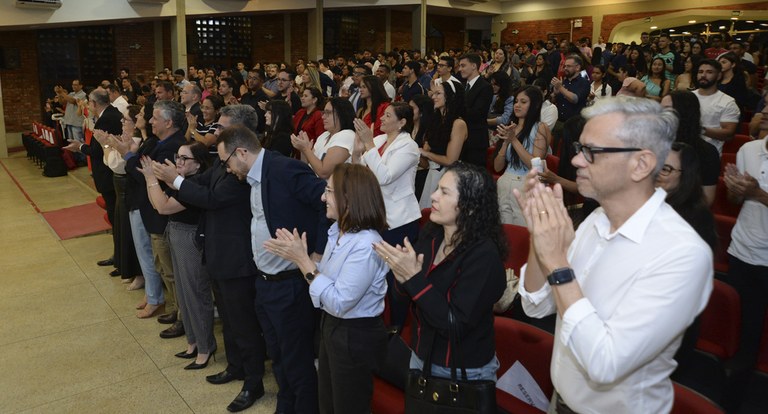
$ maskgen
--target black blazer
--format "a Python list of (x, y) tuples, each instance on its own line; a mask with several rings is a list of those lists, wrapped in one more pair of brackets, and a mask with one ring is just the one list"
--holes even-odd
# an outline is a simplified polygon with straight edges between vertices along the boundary
[[(164, 234), (169, 216), (161, 215), (152, 207), (145, 187), (142, 192), (140, 187), (147, 186), (143, 174), (136, 169), (140, 166), (140, 158), (142, 154), (140, 150), (139, 153), (135, 154), (126, 160), (126, 173), (130, 175), (136, 182), (136, 192), (131, 194), (138, 203), (141, 214), (142, 220), (148, 233), (155, 234)], [(164, 164), (166, 160), (173, 160), (173, 156), (177, 153), (179, 147), (186, 142), (183, 132), (180, 130), (165, 139), (160, 141), (145, 153), (153, 160)], [(159, 182), (164, 191), (168, 188), (165, 183)]]
[(197, 207), (204, 209), (198, 233), (203, 235), (203, 259), (210, 276), (217, 280), (256, 276), (256, 268), (252, 255), (250, 225), (252, 215), (250, 208), (250, 187), (247, 183), (239, 181), (234, 175), (226, 173), (220, 160), (216, 158), (212, 167), (202, 173), (184, 180), (177, 194), (179, 200)]
[(491, 85), (480, 75), (472, 87), (465, 94), (465, 113), (463, 118), (467, 124), (468, 134), (468, 138), (464, 146), (465, 149), (483, 149), (488, 148), (488, 132), (487, 119), (490, 106), (493, 96), (493, 91)]
[(326, 244), (329, 222), (326, 216), (326, 205), (320, 199), (326, 187), (326, 181), (318, 177), (306, 163), (283, 156), (273, 151), (265, 150), (262, 171), (262, 181), (261, 186), (264, 211), (270, 234), (274, 235), (277, 229), (284, 228), (291, 230), (296, 227), (300, 233), (307, 232), (308, 253), (316, 252), (323, 253)]
[[(80, 151), (91, 158), (92, 174), (96, 188), (99, 193), (115, 193), (114, 186), (112, 179), (114, 173), (104, 164), (103, 159), (104, 153), (101, 145), (95, 138), (91, 138), (90, 144), (81, 145)], [(95, 123), (94, 130), (102, 130), (114, 135), (118, 136), (122, 134), (122, 121), (123, 115), (119, 110), (109, 104)]]

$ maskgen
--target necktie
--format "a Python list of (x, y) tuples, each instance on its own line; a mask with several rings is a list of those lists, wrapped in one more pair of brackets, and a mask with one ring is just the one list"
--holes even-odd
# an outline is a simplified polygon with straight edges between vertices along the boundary
[(471, 87), (469, 82), (468, 81), (465, 85), (465, 91), (469, 92), (467, 91), (469, 91)]

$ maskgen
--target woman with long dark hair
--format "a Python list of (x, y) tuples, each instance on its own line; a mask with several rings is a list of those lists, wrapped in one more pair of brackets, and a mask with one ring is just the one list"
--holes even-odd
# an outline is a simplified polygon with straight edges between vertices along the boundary
[(325, 130), (323, 126), (322, 109), (325, 105), (325, 100), (320, 89), (309, 87), (304, 89), (300, 97), (301, 104), (302, 108), (294, 115), (293, 120), (294, 133), (299, 134), (302, 130), (306, 133), (310, 141), (314, 143), (319, 135), (321, 135)]
[(674, 108), (677, 112), (680, 121), (675, 141), (690, 145), (698, 154), (701, 168), (699, 168), (700, 178), (707, 205), (711, 205), (714, 200), (720, 169), (720, 157), (716, 148), (701, 138), (701, 119), (699, 99), (690, 91), (674, 91), (660, 101), (662, 106)]
[[(452, 371), (447, 361), (459, 352), (469, 380), (495, 380), (499, 363), (495, 355), (493, 319), (493, 306), (505, 289), (505, 273), (503, 263), (507, 250), (500, 220), (495, 183), (489, 173), (481, 167), (459, 162), (448, 167), (431, 197), (432, 205), (428, 223), (414, 247), (407, 238), (397, 247), (382, 241), (374, 245), (376, 252), (390, 267), (396, 279), (399, 292), (404, 292), (413, 302), (412, 310), (415, 318), (410, 369), (422, 369), (427, 356), (431, 357), (431, 375), (450, 379)], [(458, 350), (450, 349), (448, 333), (450, 329), (449, 312), (453, 315), (461, 346)]]
[(666, 75), (667, 72), (664, 59), (657, 57), (652, 60), (652, 61), (649, 73), (640, 80), (646, 85), (646, 98), (652, 99), (658, 102), (669, 93), (671, 82)]
[(714, 250), (717, 245), (717, 236), (714, 217), (708, 206), (702, 189), (699, 156), (696, 150), (691, 145), (678, 141), (673, 143), (667, 158), (656, 180), (656, 184), (667, 192), (666, 202), (695, 229), (702, 239)]
[(635, 68), (637, 73), (637, 78), (642, 78), (648, 71), (648, 62), (646, 62), (643, 51), (640, 47), (636, 45), (629, 46), (629, 55), (627, 59), (627, 65)]
[[(412, 97), (409, 103), (413, 111), (413, 128), (411, 135), (419, 148), (423, 147), (427, 127), (431, 124), (434, 113), (434, 104), (432, 100), (429, 96), (420, 94)], [(418, 197), (422, 195), (429, 168), (429, 163), (426, 158), (420, 157), (415, 182), (415, 193)]]
[(509, 121), (513, 112), (514, 98), (512, 88), (512, 83), (510, 77), (503, 72), (494, 72), (490, 77), (490, 82), (494, 93), (490, 107), (487, 122), (489, 127), (495, 127), (499, 125), (506, 125)]
[(532, 69), (532, 74), (526, 78), (526, 83), (532, 86), (537, 79), (543, 79), (548, 85), (552, 78), (553, 78), (553, 74), (550, 66), (547, 62), (547, 54), (545, 51), (544, 53), (540, 53), (536, 55), (535, 65)]
[(694, 79), (696, 75), (693, 72), (698, 66), (701, 57), (692, 54), (684, 58), (684, 71), (675, 78), (674, 90), (691, 90), (695, 89), (695, 84)]
[(373, 128), (373, 135), (377, 136), (382, 134), (381, 127), (381, 117), (389, 104), (389, 98), (380, 79), (376, 76), (364, 76), (360, 85), (360, 98), (364, 104), (358, 110), (356, 116), (364, 121), (367, 126)]
[(461, 153), (464, 143), (467, 139), (468, 133), (466, 122), (462, 118), (464, 111), (464, 87), (459, 83), (450, 80), (434, 84), (432, 91), (432, 98), (435, 112), (432, 122), (428, 128), (427, 138), (420, 151), (422, 156), (429, 164), (429, 169), (422, 194), (417, 194), (420, 198), (420, 208), (427, 208), (431, 205), (430, 197), (443, 173), (443, 167), (450, 165), (457, 161)]
[(328, 229), (328, 238), (322, 260), (317, 264), (307, 255), (306, 234), (299, 235), (296, 230), (278, 229), (275, 238), (266, 242), (264, 246), (269, 252), (296, 263), (309, 285), (309, 294), (315, 307), (322, 309), (318, 366), (319, 404), (321, 413), (369, 413), (373, 390), (373, 374), (381, 364), (386, 353), (387, 335), (381, 316), (384, 310), (384, 298), (387, 288), (385, 276), (388, 271), (386, 263), (374, 253), (373, 245), (382, 241), (380, 233), (386, 226), (385, 204), (376, 177), (367, 167), (355, 164), (338, 164), (329, 178), (325, 193), (321, 197), (327, 206), (326, 217), (336, 222)]
[(292, 117), (292, 110), (291, 106), (288, 102), (280, 100), (273, 100), (267, 102), (265, 109), (265, 135), (262, 144), (263, 148), (278, 152), (288, 157), (292, 156), (293, 150), (291, 142), (291, 136), (293, 132)]
[(546, 156), (550, 134), (548, 127), (540, 121), (541, 108), (543, 100), (543, 96), (539, 88), (531, 86), (519, 91), (515, 99), (514, 112), (511, 125), (501, 125), (497, 128), (501, 139), (497, 145), (498, 151), (494, 159), (494, 169), (498, 172), (505, 171), (498, 181), (498, 202), (500, 209), (502, 223), (526, 226), (524, 215), (513, 195), (513, 189), (523, 190), (525, 183), (525, 176), (531, 168), (531, 160), (536, 157), (543, 160)]
[[(158, 213), (169, 216), (168, 227), (168, 237), (175, 278), (179, 307), (182, 316), (188, 346), (185, 350), (174, 355), (180, 359), (195, 359), (183, 369), (194, 370), (206, 368), (216, 349), (216, 342), (213, 332), (213, 306), (211, 282), (202, 260), (202, 253), (197, 246), (198, 227), (203, 210), (177, 200), (178, 191), (170, 189), (163, 192), (152, 170), (152, 160), (147, 156), (142, 156), (140, 170), (144, 175), (147, 185), (146, 190), (151, 203)], [(177, 173), (184, 177), (190, 177), (201, 173), (207, 168), (208, 148), (199, 141), (180, 146), (174, 158)]]

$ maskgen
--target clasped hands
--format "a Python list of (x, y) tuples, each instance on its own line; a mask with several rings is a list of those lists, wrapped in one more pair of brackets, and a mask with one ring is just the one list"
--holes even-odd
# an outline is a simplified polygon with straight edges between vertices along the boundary
[(532, 245), (539, 266), (545, 275), (550, 273), (557, 268), (568, 267), (567, 252), (575, 236), (573, 223), (563, 202), (563, 189), (558, 183), (552, 188), (546, 186), (538, 181), (538, 171), (534, 167), (525, 177), (525, 185), (523, 193), (516, 189), (512, 190), (523, 212), (532, 241)]
[(756, 192), (760, 189), (759, 184), (756, 179), (747, 173), (741, 174), (738, 169), (734, 164), (730, 163), (726, 165), (724, 176), (724, 181), (729, 191), (738, 197), (751, 198), (755, 196)]
[(275, 237), (264, 242), (263, 247), (271, 253), (298, 265), (302, 272), (307, 273), (313, 270), (316, 262), (320, 262), (322, 255), (317, 253), (307, 254), (308, 244), (307, 246), (306, 232), (299, 234), (298, 230), (294, 228), (293, 231), (283, 228), (276, 230)]
[(291, 142), (293, 147), (300, 152), (312, 149), (312, 144), (306, 132), (302, 130), (297, 134), (291, 134)]
[(382, 240), (382, 241), (373, 244), (373, 247), (376, 252), (391, 269), (397, 281), (402, 284), (406, 282), (421, 271), (423, 266), (424, 258), (424, 254), (417, 254), (407, 237), (403, 240), (403, 247), (399, 244), (393, 246)]
[(171, 188), (175, 178), (179, 176), (175, 164), (170, 160), (166, 159), (164, 163), (160, 163), (151, 159), (148, 155), (142, 155), (140, 159), (141, 167), (136, 169), (145, 175), (145, 179), (150, 179), (154, 177), (159, 181), (163, 181)]

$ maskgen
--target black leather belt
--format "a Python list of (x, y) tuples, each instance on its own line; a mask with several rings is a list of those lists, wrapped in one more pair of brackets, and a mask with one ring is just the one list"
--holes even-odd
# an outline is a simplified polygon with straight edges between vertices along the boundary
[(297, 277), (302, 277), (302, 272), (298, 269), (291, 269), (293, 270), (288, 270), (280, 272), (274, 275), (265, 273), (259, 270), (259, 274), (264, 280), (274, 282), (281, 281)]

